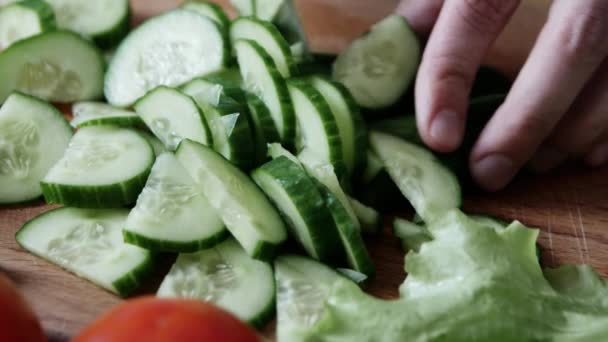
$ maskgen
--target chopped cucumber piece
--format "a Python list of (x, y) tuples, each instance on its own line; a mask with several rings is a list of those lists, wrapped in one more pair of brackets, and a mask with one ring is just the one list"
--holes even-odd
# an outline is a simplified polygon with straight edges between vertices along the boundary
[(281, 139), (281, 142), (290, 147), (295, 141), (296, 123), (294, 110), (286, 83), (278, 71), (272, 59), (257, 42), (246, 40), (237, 40), (234, 45), (243, 81), (243, 87), (249, 92), (260, 98), (269, 109)]
[(263, 165), (252, 173), (252, 178), (271, 200), (280, 211), (291, 229), (290, 232), (312, 258), (317, 260), (329, 262), (337, 260), (341, 256), (340, 239), (332, 221), (332, 217), (326, 206), (323, 198), (317, 189), (314, 182), (306, 173), (299, 163), (294, 162), (287, 157), (279, 157)]
[(267, 160), (267, 148), (269, 143), (280, 141), (279, 133), (275, 125), (268, 107), (257, 97), (247, 93), (247, 101), (252, 125), (255, 136), (256, 154), (256, 164), (260, 164)]
[(209, 199), (211, 204), (219, 213), (228, 229), (251, 257), (265, 261), (273, 258), (277, 248), (286, 238), (286, 228), (279, 214), (262, 192), (252, 181), (249, 177), (214, 151), (204, 146), (185, 139), (180, 145), (176, 154), (178, 159), (186, 168), (195, 181), (201, 186), (205, 196)]
[(157, 158), (143, 191), (139, 196), (136, 205), (129, 215), (123, 233), (124, 241), (154, 251), (189, 253), (212, 247), (227, 238), (228, 234), (221, 219), (216, 213), (186, 170), (171, 153), (164, 153)]
[(163, 86), (159, 86), (137, 101), (134, 106), (135, 110), (143, 120), (151, 131), (159, 138), (170, 151), (175, 151), (182, 140), (189, 139), (205, 145), (211, 145), (213, 141), (206, 119), (200, 109), (192, 98), (176, 89), (170, 88)]
[(112, 125), (124, 127), (132, 127), (143, 126), (144, 124), (143, 120), (135, 113), (131, 111), (118, 108), (109, 105), (105, 103), (97, 102), (79, 102), (72, 105), (73, 120), (70, 122), (73, 127), (79, 128), (87, 126), (100, 125)]
[(372, 148), (383, 162), (388, 173), (399, 188), (425, 222), (429, 223), (435, 218), (452, 209), (461, 207), (461, 190), (456, 176), (439, 161), (430, 151), (401, 139), (390, 135), (374, 131), (370, 135), (370, 142)]
[(17, 90), (47, 100), (57, 102), (71, 102), (95, 99), (101, 97), (103, 86), (103, 77), (105, 65), (103, 55), (93, 44), (75, 33), (66, 31), (49, 31), (17, 42), (0, 54), (0, 74), (2, 78), (0, 85), (0, 103), (5, 101), (11, 92)]
[(311, 83), (322, 95), (329, 105), (336, 122), (341, 139), (344, 161), (348, 170), (351, 175), (357, 170), (362, 168), (366, 162), (366, 154), (368, 138), (366, 127), (358, 107), (349, 91), (342, 85), (319, 76), (311, 78)]
[(143, 131), (138, 131), (138, 132), (141, 136), (145, 138), (152, 148), (155, 156), (158, 156), (163, 153), (168, 151), (162, 142), (157, 138), (151, 134), (147, 132)]
[(414, 79), (421, 57), (421, 49), (420, 44), (414, 32), (404, 18), (398, 15), (390, 15), (372, 27), (370, 32), (357, 39), (343, 52), (339, 55), (334, 65), (333, 77), (343, 84), (350, 90), (358, 104), (365, 108), (376, 109), (385, 108), (397, 102), (402, 95), (409, 87)]
[(339, 281), (350, 281), (335, 271), (320, 263), (304, 257), (292, 255), (285, 255), (277, 258), (275, 262), (275, 277), (277, 285), (277, 341), (296, 341), (303, 340), (308, 330), (318, 322), (325, 314), (326, 307), (325, 302), (333, 287)]
[(125, 296), (131, 293), (141, 285), (143, 280), (152, 270), (153, 262), (150, 252), (144, 249), (123, 243), (121, 234), (122, 228), (129, 210), (121, 209), (101, 210), (81, 209), (65, 207), (49, 211), (27, 222), (16, 234), (16, 239), (20, 246), (32, 253), (53, 263), (108, 290), (121, 296)]
[[(186, 94), (191, 96), (202, 110), (210, 129), (213, 140), (213, 148), (223, 156), (241, 169), (248, 170), (253, 167), (255, 155), (255, 147), (253, 133), (250, 124), (249, 114), (247, 106), (229, 95), (235, 92), (243, 92), (239, 89), (231, 89), (219, 84), (200, 78), (187, 83), (182, 89)], [(236, 98), (244, 98), (245, 94), (238, 94)]]
[(372, 150), (369, 149), (366, 151), (367, 159), (366, 167), (361, 175), (361, 180), (365, 186), (366, 185), (369, 184), (380, 172), (384, 170), (384, 166), (383, 162), (379, 158)]
[(286, 157), (287, 158), (298, 165), (303, 167), (299, 159), (281, 145), (282, 144), (276, 143), (271, 143), (273, 144), (268, 144), (268, 156), (272, 158), (272, 159), (276, 159), (282, 156)]
[(137, 197), (143, 188), (155, 158), (152, 148), (144, 138), (133, 130), (111, 126), (90, 126), (79, 129), (70, 142), (68, 147), (63, 156), (50, 170), (41, 183), (44, 196), (48, 203), (57, 203), (75, 207), (98, 208), (120, 207), (135, 203)]
[(40, 182), (55, 162), (61, 158), (72, 136), (72, 130), (62, 114), (53, 106), (45, 102), (29, 96), (18, 93), (13, 93), (0, 109), (0, 204), (24, 202), (42, 196)]
[(180, 254), (168, 275), (164, 279), (158, 291), (157, 296), (161, 297), (184, 298), (197, 299), (212, 303), (232, 313), (241, 319), (257, 327), (262, 327), (272, 316), (274, 312), (275, 298), (275, 285), (273, 271), (270, 264), (250, 258), (235, 240), (229, 239), (213, 248), (190, 254)]
[(299, 138), (296, 142), (296, 145), (300, 151), (305, 148), (314, 152), (320, 159), (323, 162), (332, 164), (341, 176), (345, 166), (344, 162), (342, 146), (342, 141), (339, 133), (337, 121), (333, 114), (329, 105), (322, 94), (312, 86), (309, 82), (302, 80), (289, 80), (288, 85), (294, 106), (299, 128)]
[(409, 251), (411, 250), (418, 251), (423, 243), (427, 242), (432, 240), (432, 236), (425, 226), (408, 221), (400, 218), (396, 218), (393, 222), (393, 234), (401, 240), (402, 246), (404, 251)]
[(212, 20), (222, 27), (227, 29), (230, 25), (230, 21), (226, 14), (223, 10), (222, 7), (217, 4), (205, 1), (197, 0), (190, 0), (185, 2), (180, 6), (184, 9), (193, 11), (208, 18)]
[(36, 35), (43, 32), (55, 29), (56, 25), (53, 10), (44, 0), (24, 0), (13, 4), (0, 8), (0, 51), (5, 49), (17, 41)]
[(271, 56), (278, 70), (284, 78), (288, 78), (296, 73), (296, 66), (288, 44), (275, 26), (268, 22), (257, 19), (253, 17), (242, 17), (235, 20), (232, 24), (230, 30), (230, 34), (232, 42), (241, 39), (248, 39), (256, 42)]
[(310, 54), (307, 39), (300, 19), (294, 4), (294, 0), (262, 0), (254, 2), (255, 8), (253, 15), (263, 20), (270, 21), (276, 25), (290, 45), (299, 45), (298, 49), (301, 51), (301, 55), (303, 59), (308, 59)]
[(122, 40), (129, 30), (130, 9), (128, 0), (99, 0), (93, 1), (71, 0), (46, 0), (53, 8), (57, 17), (57, 23), (59, 27), (77, 32), (85, 36), (93, 39), (96, 44), (103, 48), (108, 48), (114, 46)]
[(130, 33), (119, 46), (106, 74), (105, 83), (105, 96), (110, 104), (123, 107), (131, 105), (148, 91), (160, 85), (171, 86), (178, 86), (196, 77), (221, 69), (228, 63), (229, 53), (228, 40), (224, 32), (215, 22), (192, 11), (178, 9), (150, 19)]
[(379, 212), (372, 208), (363, 204), (357, 200), (353, 198), (349, 198), (352, 207), (360, 223), (362, 232), (365, 233), (375, 234), (381, 231), (382, 227), (382, 218)]

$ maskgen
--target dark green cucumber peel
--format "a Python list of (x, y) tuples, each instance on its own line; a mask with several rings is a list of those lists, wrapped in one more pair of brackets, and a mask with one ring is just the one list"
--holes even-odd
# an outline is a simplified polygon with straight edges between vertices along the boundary
[(152, 254), (147, 257), (145, 261), (126, 275), (115, 281), (111, 284), (114, 286), (121, 297), (125, 298), (132, 294), (136, 290), (144, 285), (145, 282), (143, 281), (153, 274), (155, 267), (155, 258)]
[(103, 49), (109, 49), (114, 47), (118, 45), (129, 32), (130, 28), (131, 18), (132, 13), (131, 8), (128, 1), (127, 3), (127, 14), (118, 25), (118, 29), (114, 28), (106, 32), (98, 34), (93, 38), (94, 43), (98, 46)]
[(76, 126), (79, 128), (90, 126), (106, 125), (110, 125), (127, 128), (145, 128), (146, 126), (141, 117), (137, 116), (131, 117), (123, 117), (101, 118), (93, 119), (84, 121)]
[(211, 248), (227, 239), (230, 235), (227, 230), (223, 230), (212, 236), (203, 240), (187, 242), (170, 241), (170, 240), (159, 241), (158, 239), (152, 239), (140, 234), (131, 231), (123, 230), (123, 238), (126, 243), (138, 246), (151, 251), (162, 252), (193, 253), (205, 249)]
[(278, 131), (267, 106), (257, 96), (248, 93), (246, 96), (249, 109), (251, 123), (250, 124), (255, 135), (256, 161), (257, 165), (264, 163), (267, 159), (267, 144), (280, 141), (280, 137)]
[(254, 139), (248, 108), (234, 99), (226, 95), (220, 97), (220, 102), (215, 108), (222, 117), (238, 113), (239, 116), (236, 120), (231, 132), (228, 137), (227, 145), (230, 150), (230, 161), (243, 170), (249, 170), (253, 168), (255, 163), (255, 152)]

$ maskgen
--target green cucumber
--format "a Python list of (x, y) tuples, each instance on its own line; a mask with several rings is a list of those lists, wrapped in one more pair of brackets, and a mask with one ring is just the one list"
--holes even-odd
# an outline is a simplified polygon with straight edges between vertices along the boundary
[(253, 17), (243, 17), (235, 19), (230, 28), (230, 35), (232, 43), (240, 39), (248, 39), (257, 42), (272, 58), (278, 70), (283, 77), (287, 78), (297, 73), (296, 66), (289, 45), (281, 35), (277, 28), (269, 22), (260, 20)]
[(151, 273), (153, 266), (153, 258), (148, 250), (123, 243), (121, 231), (129, 210), (124, 209), (108, 209), (104, 210), (82, 209), (65, 207), (49, 211), (27, 222), (17, 233), (15, 237), (20, 246), (32, 253), (84, 278), (109, 291), (124, 297), (130, 294), (142, 284), (144, 279)]
[(211, 145), (213, 140), (205, 117), (193, 99), (185, 94), (176, 89), (170, 88), (163, 86), (159, 86), (148, 93), (134, 104), (134, 109), (143, 120), (151, 131), (163, 142), (167, 149), (171, 151), (175, 150), (183, 139), (189, 139), (205, 145)]
[(130, 21), (130, 9), (128, 0), (99, 0), (93, 1), (71, 0), (45, 0), (52, 6), (57, 17), (57, 23), (60, 28), (66, 29), (80, 33), (86, 37), (90, 37), (96, 44), (103, 48), (109, 48), (120, 42), (128, 32)]
[(36, 98), (18, 93), (13, 93), (0, 109), (0, 204), (15, 203), (27, 201), (40, 197), (43, 193), (39, 183), (49, 170), (62, 156), (72, 136), (72, 130), (62, 114), (53, 106)]
[(103, 56), (99, 50), (90, 42), (75, 33), (66, 31), (49, 31), (20, 41), (12, 45), (0, 54), (0, 74), (2, 78), (0, 85), (0, 103), (4, 102), (9, 95), (15, 90), (38, 97), (45, 100), (57, 102), (71, 102), (95, 99), (101, 97), (103, 90), (103, 79), (105, 64)]
[(338, 124), (327, 101), (325, 99), (321, 92), (314, 88), (309, 81), (292, 79), (288, 81), (288, 86), (295, 110), (299, 131), (299, 136), (296, 142), (296, 146), (300, 152), (305, 148), (312, 151), (324, 162), (332, 164), (341, 177), (345, 167), (343, 153), (343, 143), (339, 133)]
[(281, 142), (288, 146), (292, 146), (295, 140), (296, 126), (296, 120), (293, 106), (286, 83), (278, 71), (272, 59), (257, 42), (247, 40), (237, 40), (234, 45), (243, 81), (243, 87), (249, 92), (260, 98), (268, 108), (271, 114), (281, 139)]
[(323, 198), (317, 189), (313, 180), (309, 177), (301, 166), (288, 158), (281, 156), (263, 165), (252, 172), (252, 178), (265, 193), (280, 211), (291, 229), (290, 232), (311, 257), (317, 260), (328, 262), (336, 261), (341, 255), (340, 239), (333, 223), (331, 215), (326, 206)]
[(143, 126), (144, 124), (143, 120), (134, 112), (114, 107), (105, 103), (97, 102), (78, 102), (73, 104), (72, 108), (73, 120), (70, 122), (73, 127), (78, 128), (96, 125), (112, 125), (124, 127), (134, 127)]
[(135, 131), (113, 126), (90, 126), (79, 129), (72, 139), (62, 158), (52, 167), (41, 183), (44, 196), (48, 203), (54, 203), (77, 207), (92, 208), (115, 208), (135, 203), (137, 197), (143, 188), (155, 158), (152, 148), (144, 138)]
[(393, 222), (393, 235), (401, 239), (401, 243), (404, 251), (409, 251), (411, 250), (418, 251), (423, 243), (427, 242), (432, 240), (432, 236), (425, 226), (408, 221), (400, 218), (396, 218)]
[(307, 39), (299, 16), (294, 4), (294, 0), (256, 0), (254, 3), (255, 7), (253, 15), (263, 20), (269, 21), (277, 26), (287, 41), (295, 50), (299, 50), (301, 59), (309, 59), (310, 54)]
[(128, 216), (123, 233), (125, 242), (130, 243), (154, 251), (189, 253), (212, 247), (227, 238), (228, 234), (222, 221), (201, 191), (184, 168), (171, 153), (164, 153), (157, 158), (146, 184), (138, 198), (137, 203)]
[(349, 89), (360, 106), (371, 109), (380, 109), (388, 107), (396, 103), (407, 90), (413, 81), (421, 58), (421, 47), (415, 33), (403, 17), (398, 15), (390, 15), (373, 26), (370, 32), (357, 39), (343, 52), (339, 55), (334, 64), (333, 77)]
[(275, 301), (275, 287), (273, 271), (270, 264), (250, 258), (234, 239), (229, 239), (213, 248), (190, 254), (180, 254), (170, 271), (164, 279), (157, 293), (159, 297), (196, 299), (212, 303), (232, 313), (242, 320), (257, 327), (261, 327), (273, 316)]
[(451, 209), (459, 208), (462, 200), (461, 190), (456, 176), (439, 161), (430, 151), (401, 139), (390, 135), (373, 131), (370, 135), (370, 143), (374, 151), (383, 162), (388, 173), (401, 191), (425, 222), (431, 222), (434, 218)]
[(162, 142), (157, 138), (151, 134), (145, 131), (138, 131), (138, 132), (141, 136), (145, 138), (152, 148), (155, 156), (158, 156), (163, 153), (168, 151)]
[(322, 77), (311, 77), (311, 83), (322, 95), (326, 100), (336, 121), (342, 144), (343, 155), (344, 161), (348, 170), (351, 175), (362, 168), (366, 162), (366, 153), (368, 141), (367, 130), (359, 109), (349, 91), (342, 85)]
[[(213, 148), (223, 156), (241, 169), (248, 170), (253, 167), (255, 159), (255, 144), (247, 106), (229, 95), (238, 92), (243, 92), (239, 89), (231, 89), (202, 78), (191, 81), (182, 87), (182, 91), (192, 97), (205, 115), (213, 139)], [(239, 94), (235, 98), (243, 98), (245, 95)]]
[(205, 196), (209, 199), (211, 204), (220, 214), (225, 225), (250, 256), (262, 260), (268, 260), (273, 258), (278, 246), (285, 241), (287, 236), (285, 226), (279, 214), (262, 192), (252, 181), (249, 177), (217, 153), (209, 148), (189, 140), (184, 140), (180, 145), (176, 153), (177, 158), (186, 168), (195, 181), (200, 185)]
[(364, 233), (374, 234), (379, 233), (382, 229), (382, 217), (379, 212), (374, 209), (370, 207), (365, 205), (357, 200), (353, 198), (349, 198), (352, 207), (360, 223), (361, 227), (361, 232)]
[(56, 28), (55, 16), (52, 8), (44, 0), (23, 0), (16, 3), (0, 8), (0, 51), (4, 50), (14, 43), (18, 41)]
[(303, 167), (299, 159), (281, 145), (282, 144), (276, 143), (270, 143), (272, 144), (268, 144), (268, 156), (273, 159), (276, 159), (282, 156), (286, 157), (287, 158), (293, 162)]
[(150, 90), (162, 85), (171, 87), (180, 85), (198, 76), (222, 69), (229, 62), (229, 43), (225, 33), (215, 22), (194, 12), (182, 9), (177, 9), (150, 19), (130, 33), (119, 46), (109, 66), (105, 79), (105, 96), (110, 104), (121, 107), (126, 107), (131, 105)]
[(264, 103), (264, 102), (254, 95), (247, 94), (247, 103), (249, 110), (252, 125), (255, 136), (256, 154), (256, 164), (260, 164), (266, 161), (267, 157), (268, 145), (272, 143), (280, 140), (279, 134), (268, 107)]
[(195, 0), (190, 0), (185, 2), (180, 6), (184, 9), (193, 11), (208, 18), (212, 20), (222, 27), (227, 29), (230, 25), (230, 21), (228, 17), (221, 7), (217, 4), (205, 1)]

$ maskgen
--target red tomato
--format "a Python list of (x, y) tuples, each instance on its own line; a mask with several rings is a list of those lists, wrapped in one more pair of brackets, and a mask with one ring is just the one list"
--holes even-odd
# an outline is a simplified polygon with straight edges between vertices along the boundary
[(34, 313), (11, 282), (4, 276), (0, 273), (0, 341), (5, 342), (43, 342), (47, 340), (45, 335), (42, 330), (41, 326)]
[(151, 297), (145, 297), (128, 301), (117, 306), (101, 317), (77, 336), (72, 342), (134, 342), (138, 341), (157, 342), (257, 342), (260, 341), (254, 330), (228, 313), (212, 305), (200, 301), (176, 299), (162, 299)]

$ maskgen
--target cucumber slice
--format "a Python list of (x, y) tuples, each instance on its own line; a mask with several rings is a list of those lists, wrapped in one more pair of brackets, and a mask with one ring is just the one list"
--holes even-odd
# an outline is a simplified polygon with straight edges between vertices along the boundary
[(272, 59), (257, 42), (246, 40), (237, 40), (234, 45), (244, 84), (243, 85), (246, 90), (260, 98), (269, 109), (281, 139), (281, 142), (290, 147), (295, 141), (296, 122), (294, 110), (288, 90), (285, 81), (277, 70)]
[(72, 136), (72, 130), (63, 116), (56, 108), (47, 103), (32, 97), (18, 93), (13, 93), (0, 109), (0, 204), (15, 203), (31, 200), (41, 196), (42, 192), (40, 181), (54, 164), (60, 159)]
[(131, 105), (148, 91), (160, 85), (171, 86), (177, 86), (197, 77), (223, 68), (229, 61), (229, 44), (224, 32), (215, 22), (192, 11), (178, 9), (150, 19), (130, 33), (119, 46), (106, 74), (105, 83), (105, 95), (109, 103), (113, 105), (123, 107)]
[(273, 144), (268, 144), (268, 156), (272, 158), (272, 159), (276, 159), (282, 156), (283, 156), (300, 166), (303, 167), (299, 159), (281, 145), (278, 143), (271, 143)]
[(143, 126), (144, 124), (143, 120), (134, 112), (114, 107), (104, 103), (98, 102), (79, 102), (72, 105), (73, 120), (69, 123), (74, 127), (78, 128), (97, 125), (112, 125), (124, 127), (132, 127)]
[(379, 212), (372, 208), (363, 204), (357, 200), (349, 197), (350, 202), (353, 209), (360, 223), (361, 228), (361, 232), (365, 233), (374, 234), (379, 233), (382, 229), (382, 218)]
[(351, 175), (357, 170), (361, 169), (366, 164), (366, 154), (368, 138), (367, 134), (367, 130), (359, 109), (349, 91), (342, 85), (319, 76), (311, 78), (311, 83), (323, 96), (329, 105), (336, 122), (341, 139), (342, 144), (343, 156), (347, 169)]
[(333, 223), (332, 218), (326, 206), (323, 198), (317, 189), (314, 182), (309, 177), (299, 163), (296, 163), (285, 157), (280, 157), (267, 163), (252, 172), (252, 178), (265, 193), (280, 211), (291, 229), (290, 232), (312, 258), (327, 262), (335, 261), (341, 256), (340, 239)]
[(390, 15), (372, 27), (370, 32), (357, 39), (343, 52), (339, 55), (334, 65), (333, 75), (336, 80), (343, 84), (350, 90), (358, 104), (365, 108), (376, 109), (386, 108), (396, 103), (407, 90), (414, 79), (421, 57), (421, 47), (416, 35), (404, 18), (398, 15)]
[(275, 286), (272, 267), (268, 263), (250, 258), (235, 240), (229, 239), (213, 248), (192, 254), (180, 254), (168, 275), (164, 279), (158, 291), (157, 296), (197, 299), (212, 303), (232, 313), (242, 320), (257, 327), (262, 327), (272, 316), (274, 312), (275, 298)]
[(213, 141), (205, 117), (193, 99), (176, 89), (160, 86), (151, 91), (135, 103), (134, 109), (143, 120), (151, 131), (163, 142), (167, 149), (171, 151), (175, 150), (183, 139), (189, 139), (207, 145), (211, 145)]
[(254, 4), (256, 0), (230, 0), (231, 5), (232, 5), (240, 16), (251, 16), (256, 14), (254, 12), (255, 8), (255, 4)]
[(182, 8), (188, 10), (193, 11), (208, 18), (212, 20), (222, 27), (227, 29), (230, 25), (230, 21), (226, 14), (223, 10), (221, 6), (211, 2), (196, 0), (185, 1), (181, 6)]
[(275, 125), (268, 107), (260, 99), (253, 95), (247, 93), (247, 103), (249, 110), (252, 125), (255, 136), (256, 154), (256, 163), (259, 164), (263, 163), (267, 158), (268, 144), (273, 142), (280, 141), (279, 133)]
[(255, 16), (263, 20), (270, 21), (277, 26), (289, 44), (293, 46), (298, 45), (303, 59), (308, 59), (310, 55), (306, 36), (299, 16), (294, 4), (293, 0), (262, 0), (254, 2), (255, 6)]
[(44, 196), (48, 203), (57, 203), (75, 207), (94, 208), (105, 208), (120, 207), (135, 203), (137, 197), (143, 188), (154, 161), (154, 154), (152, 148), (144, 138), (133, 130), (111, 126), (91, 126), (79, 129), (72, 139), (62, 158), (50, 170), (41, 183)]
[[(223, 156), (241, 169), (248, 170), (253, 167), (255, 155), (255, 147), (253, 134), (246, 105), (238, 102), (228, 94), (236, 92), (243, 92), (239, 89), (229, 89), (220, 84), (210, 82), (204, 79), (196, 79), (185, 85), (182, 90), (193, 98), (204, 114), (209, 125), (211, 134), (213, 138), (213, 148)], [(239, 95), (242, 99), (245, 95)]]
[(15, 90), (30, 94), (45, 100), (57, 102), (71, 102), (95, 99), (101, 97), (102, 93), (105, 62), (101, 53), (93, 44), (75, 33), (66, 31), (49, 31), (17, 42), (0, 54), (0, 74), (2, 78), (0, 85), (0, 103), (5, 101), (9, 94)]
[(57, 17), (57, 23), (59, 27), (80, 33), (85, 36), (93, 39), (96, 44), (103, 48), (108, 48), (117, 44), (128, 33), (129, 27), (130, 12), (128, 0), (99, 0), (93, 1), (71, 0), (45, 0), (52, 6)]
[(184, 168), (171, 153), (164, 153), (157, 158), (146, 184), (127, 220), (123, 231), (124, 241), (153, 251), (189, 253), (212, 247), (229, 236), (222, 221)]
[(333, 287), (339, 281), (350, 281), (335, 271), (320, 263), (304, 257), (292, 255), (285, 255), (277, 258), (274, 264), (277, 287), (277, 341), (294, 341), (305, 340), (305, 333), (322, 318), (326, 311), (325, 302)]
[(299, 138), (296, 142), (296, 145), (300, 151), (306, 148), (314, 152), (323, 162), (332, 164), (341, 175), (344, 170), (343, 145), (338, 129), (338, 125), (329, 105), (321, 93), (312, 86), (309, 82), (302, 80), (293, 80), (288, 80), (288, 85), (294, 106), (299, 128)]
[(423, 243), (427, 242), (432, 240), (432, 236), (425, 226), (408, 221), (400, 218), (396, 218), (393, 222), (393, 234), (400, 239), (404, 251), (409, 251), (411, 250), (418, 251)]
[(384, 170), (384, 164), (374, 152), (369, 149), (368, 148), (366, 152), (367, 160), (366, 166), (361, 175), (361, 180), (364, 185), (369, 184), (378, 174)]
[(121, 230), (129, 211), (122, 209), (100, 210), (71, 208), (65, 207), (49, 211), (27, 222), (16, 234), (16, 241), (26, 250), (88, 280), (105, 289), (121, 296), (126, 296), (139, 287), (144, 279), (152, 271), (153, 261), (150, 252), (141, 248), (126, 244), (122, 240)]
[(210, 203), (219, 213), (228, 229), (251, 257), (261, 260), (268, 260), (273, 258), (278, 246), (286, 240), (286, 228), (279, 214), (262, 192), (252, 181), (249, 177), (214, 151), (204, 146), (185, 139), (180, 145), (176, 154), (178, 159), (186, 168), (195, 181), (201, 186), (206, 197), (210, 199)]
[(147, 142), (149, 143), (153, 150), (154, 154), (156, 157), (163, 153), (168, 151), (162, 142), (157, 138), (151, 134), (147, 132), (143, 131), (138, 131), (139, 134), (146, 139)]
[(24, 0), (19, 2), (0, 8), (0, 51), (7, 48), (14, 43), (18, 41), (38, 34), (44, 32), (55, 29), (56, 25), (53, 10), (44, 0)]
[(388, 173), (399, 188), (425, 222), (429, 223), (436, 217), (452, 209), (461, 207), (461, 190), (456, 176), (448, 169), (428, 150), (390, 135), (373, 131), (370, 135), (370, 141), (372, 148), (383, 162)]
[(235, 20), (232, 24), (230, 30), (230, 36), (233, 43), (237, 40), (242, 39), (247, 39), (255, 41), (271, 56), (278, 70), (283, 77), (287, 78), (297, 73), (296, 66), (289, 45), (281, 35), (277, 28), (269, 22), (260, 20), (253, 17), (242, 17)]

